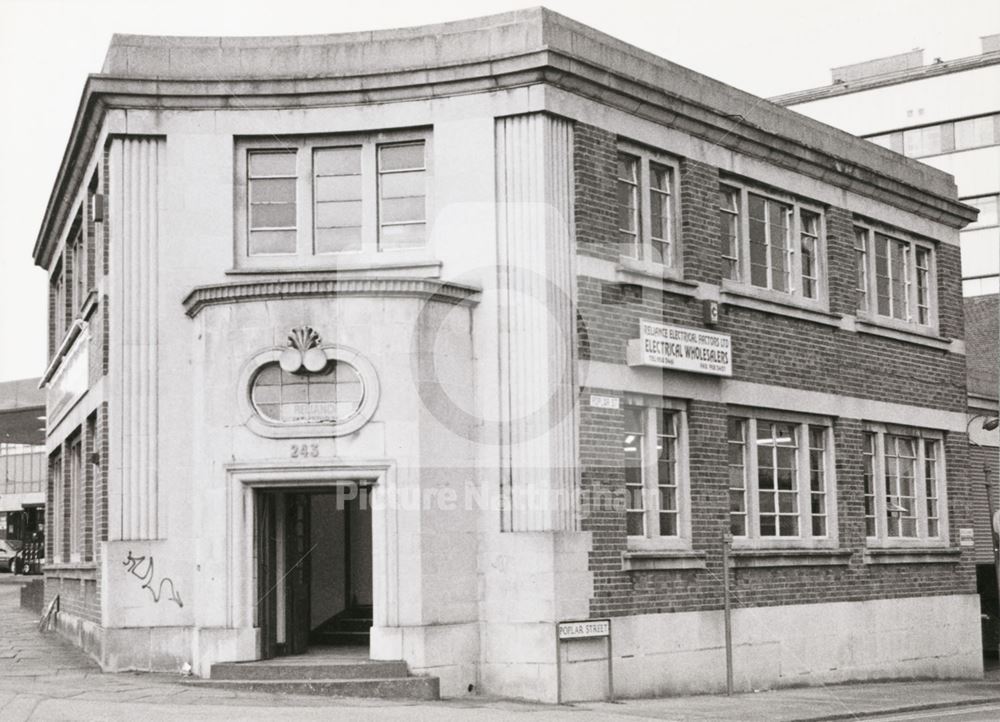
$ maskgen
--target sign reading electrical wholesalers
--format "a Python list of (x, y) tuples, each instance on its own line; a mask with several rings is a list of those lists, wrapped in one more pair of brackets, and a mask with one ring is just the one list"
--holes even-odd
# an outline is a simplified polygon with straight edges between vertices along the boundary
[(731, 339), (729, 335), (710, 332), (702, 330), (662, 324), (640, 319), (640, 338), (629, 340), (627, 348), (627, 361), (629, 366), (648, 366), (722, 376), (732, 376)]

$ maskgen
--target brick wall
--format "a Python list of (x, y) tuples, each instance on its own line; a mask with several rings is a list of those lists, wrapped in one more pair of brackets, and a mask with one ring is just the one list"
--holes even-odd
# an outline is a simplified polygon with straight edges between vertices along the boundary
[[(589, 567), (595, 575), (591, 612), (596, 616), (715, 609), (722, 607), (721, 538), (729, 523), (725, 404), (689, 400), (688, 427), (692, 548), (704, 555), (707, 570), (622, 571), (622, 552), (626, 550), (624, 507), (623, 410), (582, 408), (580, 429), (583, 526), (594, 538)], [(735, 380), (962, 412), (966, 402), (964, 357), (885, 337), (845, 331), (826, 324), (724, 304), (716, 331), (732, 335)], [(879, 565), (865, 563), (862, 463), (862, 420), (841, 417), (834, 420), (838, 537), (841, 548), (852, 551), (845, 565), (742, 568), (734, 570), (735, 604), (750, 606), (976, 592), (972, 552), (964, 548), (959, 562)], [(703, 327), (700, 301), (678, 294), (584, 276), (578, 278), (578, 357), (623, 365), (627, 340), (637, 338), (640, 317), (684, 326)], [(616, 140), (614, 134), (577, 123), (575, 148), (577, 241), (579, 254), (616, 261), (615, 164)], [(681, 235), (685, 279), (718, 285), (720, 278), (717, 207), (718, 170), (696, 160), (682, 160), (680, 177)], [(856, 308), (856, 278), (852, 214), (840, 208), (826, 208), (826, 269), (831, 313), (853, 315)], [(972, 525), (971, 490), (965, 468), (967, 449), (965, 435), (949, 433), (945, 443), (951, 540), (957, 546), (958, 528)], [(942, 336), (961, 337), (962, 316), (957, 248), (939, 245), (937, 257), (939, 316)], [(591, 393), (620, 395), (614, 391), (584, 388), (583, 399)]]
[(719, 284), (721, 279), (721, 263), (720, 256), (718, 198), (719, 174), (714, 167), (694, 160), (684, 159), (680, 163), (679, 183), (681, 232), (684, 276), (686, 280)]
[(577, 248), (579, 253), (617, 261), (620, 254), (614, 243), (617, 232), (616, 182), (617, 174), (617, 148), (614, 134), (585, 124), (575, 125), (574, 134), (575, 217)]

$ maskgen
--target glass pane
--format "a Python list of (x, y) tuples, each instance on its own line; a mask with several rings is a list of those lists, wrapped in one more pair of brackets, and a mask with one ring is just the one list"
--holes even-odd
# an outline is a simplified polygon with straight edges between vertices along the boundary
[(389, 223), (415, 221), (422, 221), (425, 216), (425, 200), (422, 196), (414, 198), (388, 198), (382, 200), (380, 211), (382, 223)]
[(634, 536), (640, 536), (644, 535), (643, 514), (640, 512), (628, 512), (626, 515), (626, 519), (627, 535)]
[(891, 277), (892, 316), (901, 319), (905, 319), (907, 302), (906, 295), (906, 278), (908, 271), (906, 267), (906, 253), (904, 244), (892, 241), (889, 248), (890, 253), (889, 266)]
[(419, 169), (424, 167), (424, 144), (421, 142), (413, 144), (385, 146), (379, 146), (379, 171), (387, 171), (410, 169)]
[(248, 251), (250, 255), (294, 253), (296, 249), (296, 232), (292, 229), (282, 231), (251, 231), (249, 236)]
[(424, 223), (416, 223), (408, 225), (382, 226), (380, 234), (380, 248), (387, 249), (404, 248), (422, 246), (425, 241), (426, 229)]
[(786, 492), (784, 493), (779, 493), (778, 496), (779, 511), (783, 514), (794, 513), (797, 511), (796, 492)]
[(888, 250), (889, 239), (884, 236), (876, 235), (875, 271), (876, 275), (877, 309), (879, 314), (889, 316), (891, 311), (890, 302), (889, 273)]
[(636, 216), (635, 187), (623, 182), (619, 182), (617, 190), (618, 198), (618, 229), (634, 232), (636, 229)]
[(345, 201), (343, 202), (324, 202), (316, 204), (316, 217), (315, 221), (317, 228), (342, 227), (355, 227), (361, 225), (362, 215), (362, 201)]
[(651, 234), (653, 238), (667, 240), (671, 239), (670, 216), (670, 197), (654, 191), (650, 193)]
[(730, 501), (730, 512), (745, 512), (745, 501), (743, 493), (730, 491), (729, 497)]
[(289, 202), (294, 203), (296, 199), (296, 181), (292, 178), (286, 179), (251, 179), (250, 184), (250, 202)]
[(745, 516), (730, 516), (730, 533), (734, 536), (746, 536), (746, 520)]
[(624, 154), (618, 154), (618, 178), (628, 180), (634, 183), (637, 182), (637, 172), (638, 162), (635, 157)]
[(760, 519), (760, 536), (776, 536), (776, 522), (774, 516), (764, 516), (762, 515)]
[(357, 175), (361, 173), (361, 147), (345, 147), (343, 148), (335, 148), (317, 149), (314, 154), (314, 173), (319, 176), (328, 175), (336, 176), (347, 175)]
[(791, 207), (769, 200), (768, 205), (770, 244), (770, 258), (772, 270), (772, 287), (776, 290), (785, 291), (789, 289), (788, 275), (787, 250), (789, 245), (790, 221)]
[(677, 527), (677, 515), (674, 513), (660, 513), (660, 536), (675, 536), (678, 534)]
[(812, 535), (817, 537), (826, 536), (826, 519), (822, 516), (812, 517)]
[(759, 506), (761, 514), (773, 514), (775, 511), (775, 496), (773, 493), (765, 492), (760, 494)]
[(765, 205), (764, 199), (750, 194), (749, 199), (749, 232), (750, 248), (751, 282), (753, 286), (767, 287), (767, 266), (768, 268)]
[(267, 204), (251, 204), (251, 229), (266, 228), (294, 228), (296, 224), (296, 205), (292, 203), (271, 203)]
[(672, 173), (671, 169), (650, 163), (650, 182), (652, 188), (660, 191), (669, 192), (671, 189), (671, 177)]
[(383, 175), (380, 180), (381, 198), (420, 197), (424, 197), (426, 190), (426, 177), (424, 172), (405, 172)]
[(266, 176), (296, 176), (296, 150), (285, 152), (251, 152), (249, 156), (249, 173), (251, 177)]
[(780, 536), (796, 536), (798, 533), (798, 518), (795, 516), (781, 516), (779, 519)]
[(342, 228), (317, 228), (315, 232), (315, 253), (320, 254), (362, 250), (362, 244), (361, 227), (344, 227)]
[(361, 200), (362, 196), (361, 181), (361, 176), (325, 176), (315, 178), (315, 202), (329, 201)]

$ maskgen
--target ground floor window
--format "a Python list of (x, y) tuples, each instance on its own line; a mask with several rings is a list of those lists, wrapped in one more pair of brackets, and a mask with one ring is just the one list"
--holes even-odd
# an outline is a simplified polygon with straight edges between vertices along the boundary
[(783, 413), (746, 411), (729, 417), (727, 423), (730, 517), (730, 529), (733, 536), (748, 543), (812, 543), (818, 541), (834, 541), (836, 537), (835, 494), (833, 455), (832, 428), (827, 419), (792, 416)]
[(863, 457), (866, 533), (870, 543), (945, 542), (945, 498), (943, 436), (937, 432), (875, 424), (869, 424), (864, 432)]
[(653, 400), (633, 399), (624, 409), (625, 419), (623, 441), (625, 481), (625, 512), (626, 530), (630, 546), (637, 547), (684, 545), (691, 538), (688, 503), (687, 436), (686, 413), (682, 403), (672, 403), (668, 400)]

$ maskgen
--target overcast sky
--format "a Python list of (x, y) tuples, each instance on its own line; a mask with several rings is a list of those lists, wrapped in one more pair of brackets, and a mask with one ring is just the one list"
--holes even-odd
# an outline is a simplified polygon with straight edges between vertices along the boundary
[[(49, 0), (0, 0), (0, 363), (0, 381), (41, 375), (45, 365), (46, 275), (32, 265), (31, 252), (87, 74), (99, 71), (112, 33), (191, 35), (260, 35), (326, 33), (406, 26), (488, 14), (539, 4), (485, 0), (348, 2), (295, 0), (174, 2)], [(747, 91), (764, 96), (829, 84), (829, 68), (922, 47), (928, 62), (936, 57), (948, 59), (979, 54), (979, 36), (1000, 32), (1000, 2), (993, 0), (616, 0), (549, 1), (547, 7), (656, 54)]]

